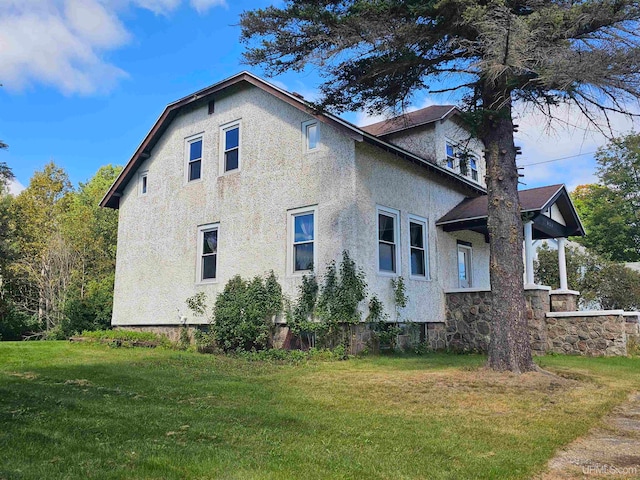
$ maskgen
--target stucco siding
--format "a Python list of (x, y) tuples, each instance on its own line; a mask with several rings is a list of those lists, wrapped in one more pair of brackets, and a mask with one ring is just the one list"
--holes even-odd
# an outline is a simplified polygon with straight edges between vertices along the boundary
[(384, 138), (389, 142), (399, 146), (441, 166), (446, 166), (446, 143), (451, 142), (476, 155), (478, 159), (478, 184), (485, 186), (486, 167), (483, 152), (483, 143), (471, 135), (454, 117), (401, 131), (390, 135)]
[[(288, 210), (317, 204), (316, 246), (320, 266), (339, 257), (341, 250), (353, 248), (355, 160), (353, 139), (320, 122), (320, 146), (316, 152), (304, 153), (302, 123), (313, 118), (259, 89), (250, 86), (216, 100), (215, 112), (209, 116), (206, 105), (181, 114), (174, 119), (139, 171), (148, 170), (148, 194), (139, 196), (136, 180), (128, 184), (120, 201), (119, 231), (113, 325), (177, 324), (184, 315), (190, 323), (204, 322), (187, 312), (185, 299), (199, 291), (205, 291), (212, 301), (234, 274), (245, 277), (264, 274), (273, 268), (287, 294), (294, 295), (300, 278), (287, 274)], [(197, 284), (196, 279), (198, 225), (219, 223), (218, 256), (218, 277), (216, 284)], [(240, 119), (241, 171), (221, 175), (219, 171), (220, 142), (220, 126)], [(185, 175), (185, 138), (202, 133), (203, 138), (202, 180), (187, 183)]]
[[(357, 262), (365, 271), (371, 293), (377, 295), (384, 303), (393, 320), (393, 294), (390, 276), (378, 273), (378, 253), (377, 206), (388, 207), (400, 212), (400, 273), (405, 279), (409, 301), (403, 313), (404, 318), (413, 321), (443, 321), (445, 313), (445, 290), (457, 288), (457, 239), (468, 241), (473, 244), (473, 257), (474, 287), (488, 287), (488, 247), (482, 235), (471, 232), (460, 232), (453, 235), (436, 228), (434, 222), (465, 198), (466, 193), (441, 177), (435, 178), (433, 173), (364, 144), (357, 144), (356, 149), (357, 193), (358, 222), (355, 226), (358, 247), (354, 255)], [(409, 214), (428, 219), (428, 255), (430, 280), (412, 279), (409, 274)]]

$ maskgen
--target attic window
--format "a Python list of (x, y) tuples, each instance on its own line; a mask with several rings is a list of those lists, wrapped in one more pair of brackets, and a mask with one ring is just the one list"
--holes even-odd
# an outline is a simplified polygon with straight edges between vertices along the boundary
[(455, 148), (452, 144), (447, 142), (446, 145), (446, 166), (451, 169), (455, 169), (456, 167), (456, 158), (455, 154), (456, 154)]
[(317, 149), (319, 142), (319, 126), (317, 121), (313, 120), (311, 121), (303, 122), (302, 126), (305, 145), (305, 151), (309, 152), (314, 151)]
[(148, 173), (149, 172), (145, 171), (139, 174), (139, 196), (143, 196), (147, 194), (148, 186)]

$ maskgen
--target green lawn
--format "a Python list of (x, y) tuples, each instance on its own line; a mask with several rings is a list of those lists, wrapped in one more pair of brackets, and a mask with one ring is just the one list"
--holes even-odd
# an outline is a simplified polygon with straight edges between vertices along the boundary
[(298, 365), (283, 365), (168, 350), (131, 349), (61, 342), (0, 343), (0, 478), (178, 478), (407, 479), (528, 478), (542, 469), (555, 450), (593, 427), (605, 413), (640, 385), (640, 359), (594, 359), (554, 356), (538, 360), (544, 368), (562, 375), (528, 374), (521, 377), (491, 373), (482, 369), (484, 357), (434, 354), (422, 357), (375, 357), (339, 362), (314, 362)]

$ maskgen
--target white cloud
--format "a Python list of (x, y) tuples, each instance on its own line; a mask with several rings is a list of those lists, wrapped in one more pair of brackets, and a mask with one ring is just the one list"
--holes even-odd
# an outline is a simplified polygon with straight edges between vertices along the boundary
[(228, 8), (226, 0), (191, 0), (190, 3), (193, 8), (200, 13), (204, 13), (213, 7), (221, 7)]
[[(43, 84), (55, 87), (66, 94), (87, 94), (110, 89), (119, 80), (126, 76), (126, 72), (105, 60), (104, 53), (122, 46), (131, 40), (131, 36), (119, 18), (119, 14), (126, 8), (140, 8), (149, 10), (157, 14), (167, 15), (180, 6), (182, 0), (0, 0), (0, 77), (5, 87), (11, 91), (19, 91), (33, 84)], [(201, 14), (213, 6), (226, 6), (225, 0), (191, 0), (191, 6)]]
[(13, 195), (17, 195), (25, 189), (26, 187), (19, 182), (20, 181), (13, 179), (15, 180), (10, 181), (8, 186), (9, 188), (9, 193)]

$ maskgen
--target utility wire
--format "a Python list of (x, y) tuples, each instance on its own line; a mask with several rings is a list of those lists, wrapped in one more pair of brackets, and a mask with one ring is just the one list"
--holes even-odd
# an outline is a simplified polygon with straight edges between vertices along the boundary
[(587, 155), (596, 154), (596, 150), (591, 152), (587, 152), (579, 154), (563, 157), (553, 159), (544, 161), (531, 163), (527, 164), (519, 165), (519, 167), (524, 167), (543, 164), (550, 163), (563, 160), (574, 158)]

